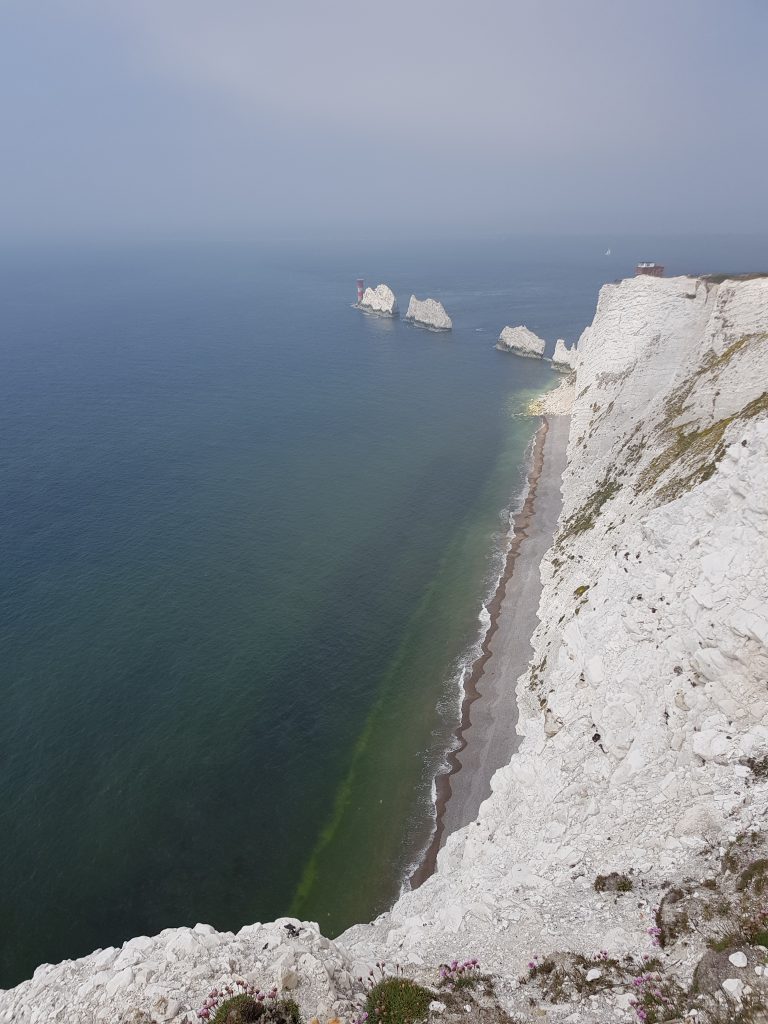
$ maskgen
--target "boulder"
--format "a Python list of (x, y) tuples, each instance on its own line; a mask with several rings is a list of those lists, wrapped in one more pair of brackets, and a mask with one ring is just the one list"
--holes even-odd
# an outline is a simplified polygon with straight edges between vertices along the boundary
[(530, 358), (542, 358), (545, 347), (545, 341), (537, 336), (525, 326), (521, 325), (516, 327), (506, 326), (502, 330), (497, 343), (496, 348), (501, 351), (511, 352), (518, 355)]
[(452, 330), (452, 321), (439, 301), (429, 298), (420, 301), (412, 294), (406, 315), (406, 320), (434, 330)]

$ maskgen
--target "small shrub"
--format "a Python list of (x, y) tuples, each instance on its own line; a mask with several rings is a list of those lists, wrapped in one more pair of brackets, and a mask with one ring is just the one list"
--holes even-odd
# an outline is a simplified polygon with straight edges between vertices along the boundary
[(633, 881), (627, 875), (613, 872), (607, 875), (597, 875), (594, 882), (594, 889), (599, 892), (603, 892), (610, 891), (623, 893), (632, 891), (633, 887)]
[(766, 886), (768, 871), (768, 859), (760, 859), (755, 861), (742, 871), (736, 883), (736, 890), (742, 892), (751, 887), (756, 894), (762, 894)]
[(710, 949), (716, 952), (723, 952), (741, 945), (743, 941), (742, 935), (738, 932), (731, 932), (719, 938), (709, 940), (708, 944)]
[(197, 1018), (210, 1024), (250, 1024), (257, 1021), (261, 1024), (301, 1024), (300, 1010), (296, 1002), (289, 998), (277, 998), (277, 990), (274, 986), (269, 992), (264, 992), (242, 980), (238, 980), (222, 987), (212, 989), (202, 1006), (197, 1012)]
[(576, 597), (580, 597), (584, 595), (590, 587), (590, 585), (581, 585), (574, 590), (574, 594)]
[(479, 962), (475, 959), (461, 961), (454, 960), (449, 964), (441, 964), (439, 970), (440, 978), (439, 987), (446, 987), (455, 991), (460, 989), (475, 988), (481, 978), (479, 971)]
[(239, 994), (224, 1001), (219, 1007), (213, 1019), (213, 1024), (247, 1024), (258, 1021), (264, 1013), (264, 1006), (252, 996), (245, 994)]
[(383, 978), (371, 988), (367, 996), (365, 1009), (369, 1019), (375, 1020), (379, 1024), (413, 1024), (427, 1015), (429, 1005), (433, 998), (433, 993), (412, 981), (401, 977)]
[(674, 980), (665, 978), (657, 972), (647, 972), (632, 980), (636, 990), (636, 999), (631, 1004), (638, 1019), (645, 1024), (657, 1024), (661, 1022), (677, 1020), (682, 1017), (685, 1010), (685, 992)]

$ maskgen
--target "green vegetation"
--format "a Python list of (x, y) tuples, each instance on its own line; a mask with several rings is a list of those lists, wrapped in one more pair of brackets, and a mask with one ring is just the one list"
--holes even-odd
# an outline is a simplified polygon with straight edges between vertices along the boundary
[(768, 859), (760, 859), (755, 861), (741, 872), (736, 883), (736, 889), (742, 892), (751, 887), (754, 892), (759, 895), (763, 893), (768, 883)]
[(580, 509), (575, 512), (565, 525), (558, 539), (558, 543), (562, 543), (567, 537), (582, 533), (593, 527), (604, 506), (621, 489), (621, 484), (607, 473), (596, 489)]
[(749, 273), (726, 273), (703, 275), (702, 280), (711, 284), (720, 284), (730, 280), (735, 281), (746, 281), (768, 277), (768, 272), (751, 272)]
[(679, 463), (688, 467), (688, 471), (682, 471), (658, 491), (658, 497), (662, 503), (673, 500), (688, 490), (712, 476), (725, 451), (724, 433), (734, 421), (745, 421), (768, 410), (768, 392), (764, 392), (738, 412), (717, 421), (702, 429), (690, 429), (690, 424), (674, 425), (683, 414), (686, 403), (700, 379), (705, 375), (717, 375), (735, 355), (751, 344), (768, 340), (768, 333), (742, 335), (719, 354), (709, 353), (695, 372), (672, 392), (665, 403), (663, 419), (659, 429), (669, 442), (643, 471), (636, 486), (637, 493), (646, 492), (656, 487), (661, 477), (672, 467)]
[(250, 1024), (257, 1021), (261, 1024), (301, 1024), (300, 1010), (296, 1002), (287, 998), (265, 1002), (245, 993), (240, 993), (224, 1001), (219, 1007), (212, 1019), (212, 1024)]
[(590, 585), (581, 585), (574, 590), (574, 594), (576, 597), (580, 597), (586, 593), (590, 589)]
[(610, 891), (623, 893), (632, 891), (633, 887), (633, 881), (627, 875), (615, 872), (605, 875), (597, 875), (594, 882), (594, 889), (599, 892), (606, 892)]
[(414, 1024), (425, 1017), (434, 995), (427, 989), (406, 978), (394, 977), (381, 980), (371, 988), (368, 994), (365, 1008), (369, 1020), (374, 1020), (382, 1024)]

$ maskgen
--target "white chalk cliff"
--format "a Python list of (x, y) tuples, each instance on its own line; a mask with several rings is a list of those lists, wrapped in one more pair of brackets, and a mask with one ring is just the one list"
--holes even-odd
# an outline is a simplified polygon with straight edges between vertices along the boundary
[(570, 371), (576, 369), (577, 357), (577, 347), (575, 344), (569, 348), (563, 339), (557, 339), (555, 348), (552, 359), (552, 368), (564, 371)]
[(382, 314), (393, 315), (397, 314), (397, 303), (396, 298), (392, 290), (385, 284), (380, 284), (374, 288), (367, 287), (359, 304), (359, 308)]
[(439, 301), (429, 298), (420, 301), (412, 294), (410, 300), (405, 319), (420, 325), (436, 330), (450, 330), (452, 326), (452, 321)]
[(505, 326), (501, 332), (496, 346), (498, 350), (511, 352), (518, 355), (531, 358), (542, 358), (546, 342), (537, 336), (525, 326), (516, 326), (518, 327)]
[[(378, 959), (405, 964), (412, 973), (458, 956), (477, 956), (511, 1005), (530, 956), (559, 950), (647, 953), (654, 906), (670, 882), (710, 872), (730, 838), (749, 828), (766, 828), (768, 782), (747, 764), (768, 750), (768, 279), (713, 284), (697, 279), (640, 277), (602, 288), (594, 321), (581, 337), (560, 530), (540, 569), (544, 583), (531, 667), (517, 682), (521, 748), (493, 778), (492, 792), (474, 823), (450, 836), (440, 854), (437, 873), (370, 924), (355, 926), (331, 944), (313, 926), (291, 939), (280, 923), (247, 927), (235, 936), (208, 928), (177, 929), (35, 972), (35, 978), (0, 996), (0, 1023), (115, 1021), (136, 1009), (158, 1021), (188, 1021), (209, 987), (234, 974), (288, 987), (307, 1013), (348, 1012), (357, 976)], [(567, 1007), (546, 1020), (634, 1020), (627, 999), (615, 1003), (609, 990), (574, 1014)], [(596, 874), (631, 872), (638, 892), (624, 899), (594, 889)]]

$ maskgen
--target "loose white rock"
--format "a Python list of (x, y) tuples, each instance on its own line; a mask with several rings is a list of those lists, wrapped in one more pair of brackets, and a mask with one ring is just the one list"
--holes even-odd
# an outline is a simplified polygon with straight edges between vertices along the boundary
[(748, 963), (748, 959), (743, 952), (739, 951), (740, 952), (735, 952), (729, 956), (729, 960), (732, 965), (739, 968), (745, 968)]
[(722, 988), (728, 995), (737, 1000), (740, 1001), (744, 992), (745, 986), (744, 982), (739, 979), (731, 978), (723, 980), (722, 984)]

